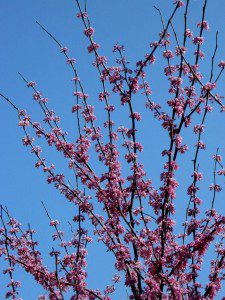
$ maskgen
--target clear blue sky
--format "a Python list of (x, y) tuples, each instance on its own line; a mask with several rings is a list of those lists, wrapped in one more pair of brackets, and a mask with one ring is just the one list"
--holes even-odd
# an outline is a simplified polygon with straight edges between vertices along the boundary
[[(70, 112), (73, 101), (71, 80), (72, 75), (57, 47), (40, 29), (34, 22), (39, 20), (66, 46), (71, 50), (71, 56), (76, 57), (78, 70), (93, 103), (97, 102), (97, 97), (100, 87), (96, 78), (96, 71), (91, 65), (93, 58), (86, 53), (87, 40), (83, 37), (83, 28), (81, 23), (76, 17), (77, 10), (74, 1), (45, 0), (31, 1), (26, 0), (16, 1), (9, 0), (0, 2), (0, 38), (1, 42), (0, 61), (0, 91), (9, 96), (21, 108), (25, 108), (37, 121), (40, 117), (40, 112), (32, 99), (31, 94), (19, 77), (17, 71), (23, 73), (27, 78), (38, 82), (39, 88), (50, 101), (50, 106), (62, 117), (62, 127), (70, 132), (70, 137), (73, 137), (75, 122)], [(8, 206), (10, 212), (26, 226), (29, 221), (32, 227), (37, 229), (37, 234), (46, 264), (49, 264), (48, 245), (51, 240), (51, 232), (48, 226), (48, 222), (40, 202), (44, 201), (52, 216), (62, 221), (63, 229), (67, 227), (66, 220), (74, 214), (72, 206), (63, 199), (53, 187), (47, 185), (42, 172), (37, 170), (33, 167), (35, 160), (22, 145), (21, 141), (22, 133), (17, 124), (16, 114), (9, 106), (0, 101), (0, 158), (1, 162), (0, 175), (1, 188), (0, 193), (0, 202)], [(155, 5), (161, 8), (164, 15), (168, 17), (173, 8), (172, 1), (152, 0), (117, 0), (111, 1), (97, 0), (88, 2), (88, 8), (92, 23), (96, 30), (96, 41), (101, 44), (101, 53), (112, 58), (112, 47), (117, 42), (124, 44), (127, 50), (127, 59), (133, 63), (149, 51), (149, 43), (157, 39), (158, 32), (161, 27), (159, 17), (153, 7)], [(137, 110), (144, 113), (147, 119), (142, 125), (139, 137), (144, 146), (143, 162), (148, 165), (148, 173), (155, 183), (159, 183), (159, 173), (162, 168), (160, 153), (165, 144), (164, 134), (155, 120), (144, 112), (144, 100), (140, 98), (136, 103)], [(213, 163), (211, 157), (219, 145), (221, 155), (225, 155), (225, 114), (218, 114), (219, 109), (215, 109), (215, 114), (209, 116), (207, 127), (207, 133), (204, 138), (208, 145), (207, 152), (199, 161), (207, 180), (202, 198), (204, 197), (204, 207), (207, 207), (211, 199), (207, 186), (211, 183)], [(209, 0), (206, 18), (209, 22), (211, 29), (206, 35), (207, 39), (205, 51), (209, 59), (213, 50), (216, 30), (219, 29), (219, 42), (218, 61), (225, 58), (225, 31), (224, 22), (225, 2), (221, 0)], [(89, 282), (91, 288), (101, 288), (110, 282), (112, 271), (112, 258), (108, 259), (108, 255), (103, 247), (96, 245), (90, 249), (88, 258)], [(178, 173), (181, 183), (178, 193), (177, 206), (180, 217), (184, 216), (184, 210), (187, 198), (182, 197), (182, 193), (191, 180), (190, 173), (187, 169), (192, 157), (193, 146), (181, 162), (182, 172)], [(154, 99), (162, 103), (168, 101), (168, 96), (163, 90), (162, 78), (156, 65), (149, 74), (150, 81), (153, 85)], [(29, 276), (20, 272), (18, 276), (22, 279), (21, 297), (26, 300), (36, 300), (41, 289), (29, 280)], [(191, 18), (194, 25), (200, 20), (202, 0), (191, 0)], [(55, 154), (46, 148), (46, 156), (60, 168), (65, 166), (61, 156)], [(224, 197), (218, 197), (217, 207), (225, 214)], [(114, 299), (126, 299), (126, 293), (120, 287)], [(3, 299), (5, 279), (0, 281), (0, 298)], [(219, 85), (221, 93), (225, 94), (224, 85), (224, 77)], [(181, 19), (177, 18), (174, 23), (179, 33)], [(209, 73), (209, 63), (201, 68)], [(121, 121), (121, 115), (117, 115), (117, 121)], [(187, 133), (187, 142), (191, 136)], [(100, 112), (100, 121), (102, 117)]]

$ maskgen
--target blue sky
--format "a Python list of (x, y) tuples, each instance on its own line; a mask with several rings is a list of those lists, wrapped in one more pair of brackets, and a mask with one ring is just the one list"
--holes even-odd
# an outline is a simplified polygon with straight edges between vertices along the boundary
[[(74, 1), (45, 0), (33, 1), (24, 0), (20, 1), (9, 0), (0, 2), (1, 49), (0, 54), (0, 91), (11, 97), (20, 108), (25, 108), (32, 115), (34, 120), (40, 119), (40, 111), (32, 99), (31, 91), (27, 89), (17, 74), (18, 70), (30, 80), (37, 81), (39, 88), (49, 100), (49, 105), (61, 116), (63, 128), (69, 131), (71, 137), (75, 136), (75, 121), (70, 112), (74, 101), (71, 80), (72, 75), (57, 47), (40, 29), (35, 23), (37, 19), (66, 46), (71, 50), (71, 56), (77, 58), (77, 67), (86, 91), (90, 94), (90, 98), (96, 106), (100, 122), (104, 119), (101, 113), (101, 107), (97, 102), (99, 87), (96, 70), (91, 65), (93, 59), (86, 51), (87, 41), (84, 37), (82, 24), (76, 17), (77, 10)], [(48, 226), (48, 221), (40, 202), (44, 201), (54, 219), (62, 220), (62, 226), (66, 229), (66, 220), (74, 214), (73, 208), (51, 187), (46, 184), (43, 174), (34, 168), (35, 160), (22, 145), (21, 141), (22, 133), (17, 124), (16, 114), (8, 105), (0, 102), (0, 157), (1, 161), (0, 176), (1, 187), (0, 192), (0, 202), (8, 206), (10, 211), (24, 226), (29, 222), (33, 228), (37, 229), (37, 235), (47, 265), (50, 261), (47, 254), (48, 244), (51, 239), (51, 232)], [(153, 6), (155, 5), (161, 8), (164, 15), (168, 17), (173, 8), (172, 1), (154, 0), (131, 1), (119, 0), (109, 1), (97, 0), (88, 2), (88, 10), (96, 31), (95, 38), (101, 45), (101, 53), (109, 57), (109, 62), (113, 64), (112, 48), (116, 41), (125, 45), (127, 58), (132, 64), (144, 56), (149, 50), (149, 43), (156, 40), (161, 27), (159, 17)], [(137, 110), (143, 113), (146, 120), (140, 129), (139, 138), (144, 145), (142, 160), (148, 167), (147, 171), (154, 183), (159, 184), (159, 175), (162, 165), (161, 151), (168, 142), (159, 124), (144, 109), (144, 100), (137, 97), (134, 105)], [(203, 206), (207, 207), (210, 202), (211, 196), (207, 187), (212, 182), (213, 163), (211, 156), (219, 145), (221, 154), (225, 155), (225, 114), (218, 114), (219, 110), (215, 108), (215, 113), (209, 116), (207, 124), (207, 132), (204, 138), (207, 143), (207, 151), (200, 159), (200, 165), (207, 179), (202, 194), (204, 201)], [(221, 0), (209, 0), (206, 18), (209, 22), (211, 29), (206, 35), (207, 43), (204, 50), (209, 60), (213, 50), (216, 30), (219, 29), (219, 47), (217, 61), (225, 58), (225, 33), (224, 20), (225, 2)], [(103, 247), (96, 245), (90, 249), (88, 258), (89, 282), (91, 287), (100, 288), (109, 283), (112, 276), (111, 260)], [(191, 163), (193, 146), (190, 151), (180, 162), (182, 171), (178, 172), (181, 185), (178, 191), (177, 204), (178, 218), (184, 215), (185, 206), (184, 191), (191, 179), (188, 167)], [(153, 69), (148, 71), (149, 80), (153, 87), (153, 98), (161, 103), (168, 101), (168, 96), (162, 87), (168, 88), (165, 78), (160, 72), (161, 62), (159, 58), (159, 62)], [(27, 275), (19, 273), (23, 283), (21, 290), (21, 297), (26, 300), (36, 299), (40, 291), (39, 287), (32, 283)], [(202, 0), (192, 0), (191, 5), (191, 23), (195, 25), (200, 19)], [(46, 148), (46, 156), (60, 168), (66, 168), (61, 156)], [(220, 195), (217, 202), (217, 208), (225, 214), (224, 198)], [(125, 299), (126, 294), (120, 286), (114, 299)], [(174, 22), (178, 34), (182, 29), (182, 20), (179, 16)], [(209, 73), (210, 64), (202, 62), (201, 67), (204, 72)], [(218, 85), (220, 93), (224, 93), (224, 76)], [(5, 279), (0, 284), (0, 298), (3, 298)], [(118, 122), (123, 122), (122, 112), (115, 117)], [(187, 131), (185, 138), (190, 142), (191, 132)]]

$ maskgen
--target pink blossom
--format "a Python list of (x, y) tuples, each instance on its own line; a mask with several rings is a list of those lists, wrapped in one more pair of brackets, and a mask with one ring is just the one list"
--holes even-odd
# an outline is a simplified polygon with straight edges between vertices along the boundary
[(188, 38), (192, 38), (193, 36), (193, 34), (190, 29), (186, 29), (186, 35)]
[(66, 47), (61, 47), (60, 52), (65, 53), (67, 53), (68, 52), (68, 48)]
[(205, 91), (211, 91), (211, 90), (216, 88), (216, 84), (214, 83), (207, 82), (203, 87), (202, 89)]
[(138, 121), (142, 120), (141, 119), (141, 117), (140, 113), (136, 112), (134, 112), (131, 116), (130, 114), (130, 118), (133, 118), (137, 120)]
[(36, 86), (36, 82), (32, 81), (27, 83), (27, 87), (32, 87)]
[(199, 50), (200, 51), (196, 51), (195, 50), (194, 55), (198, 55), (201, 59), (204, 59), (205, 55), (203, 51)]
[(181, 77), (175, 77), (171, 76), (169, 79), (170, 81), (172, 86), (175, 87), (179, 87), (182, 83), (183, 81)]
[(178, 56), (182, 54), (182, 55), (186, 55), (185, 54), (187, 50), (187, 48), (183, 46), (179, 47), (177, 45), (175, 52), (176, 55)]
[(195, 125), (194, 128), (194, 133), (197, 133), (195, 134), (199, 133), (203, 133), (204, 131), (205, 125), (199, 124), (200, 125)]
[(94, 35), (94, 28), (92, 27), (89, 28), (84, 30), (84, 34), (88, 37), (90, 37)]
[(125, 47), (123, 45), (119, 45), (118, 43), (116, 44), (115, 44), (113, 48), (113, 52), (120, 51), (125, 51)]
[(199, 22), (197, 25), (197, 27), (201, 27), (201, 26), (206, 30), (208, 31), (209, 29), (209, 25), (207, 21), (203, 20), (203, 22)]
[(221, 162), (222, 160), (222, 156), (217, 154), (215, 154), (211, 157), (214, 157), (212, 158), (218, 162)]
[(197, 145), (199, 148), (205, 150), (206, 148), (206, 146), (204, 142), (200, 140)]
[(99, 49), (100, 45), (94, 42), (92, 44), (88, 46), (88, 52), (91, 53), (94, 51), (95, 51)]
[(163, 53), (164, 58), (171, 59), (169, 58), (174, 58), (174, 56), (171, 50), (165, 50)]
[(195, 37), (193, 38), (193, 42), (196, 46), (196, 44), (200, 45), (203, 45), (204, 41), (204, 38), (202, 37)]
[(183, 7), (184, 5), (183, 1), (179, 0), (175, 0), (174, 3), (175, 4), (179, 5), (177, 6), (179, 7)]
[(178, 134), (176, 134), (174, 139), (175, 141), (176, 147), (177, 147), (181, 146), (182, 142), (182, 137)]
[(77, 14), (77, 18), (87, 18), (88, 14), (87, 16), (87, 12), (81, 12), (83, 13), (80, 12), (78, 13)]
[(225, 175), (225, 169), (222, 169), (216, 172), (218, 173), (216, 174), (221, 175)]
[(99, 66), (106, 64), (107, 62), (107, 58), (104, 56), (98, 56), (96, 60), (96, 61), (93, 62), (93, 65), (96, 66), (101, 65)]
[(198, 172), (195, 171), (193, 175), (192, 175), (196, 181), (201, 181), (203, 177), (202, 173)]
[(225, 66), (225, 61), (223, 60), (222, 59), (218, 65), (219, 67), (224, 68)]
[(59, 224), (59, 221), (57, 220), (51, 220), (50, 222), (50, 226), (55, 226)]
[(82, 108), (82, 106), (78, 104), (79, 105), (74, 105), (72, 108), (72, 113), (74, 113), (78, 110), (81, 110)]
[(216, 192), (220, 192), (222, 189), (220, 185), (216, 184), (211, 184), (209, 188), (211, 190), (215, 190)]
[(76, 63), (76, 59), (74, 58), (68, 58), (67, 60), (67, 64), (72, 64)]

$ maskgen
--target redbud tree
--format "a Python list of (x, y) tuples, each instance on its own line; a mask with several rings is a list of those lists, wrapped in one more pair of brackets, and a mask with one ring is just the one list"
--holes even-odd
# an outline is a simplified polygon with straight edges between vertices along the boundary
[[(79, 63), (76, 59), (76, 50), (69, 49), (47, 28), (37, 20), (36, 24), (44, 37), (49, 39), (65, 61), (71, 77), (71, 93), (74, 97), (71, 102), (71, 118), (76, 134), (67, 132), (60, 121), (60, 113), (53, 110), (54, 104), (41, 89), (37, 82), (19, 73), (23, 83), (29, 88), (30, 95), (41, 115), (37, 121), (23, 107), (22, 103), (10, 97), (10, 90), (6, 93), (0, 92), (2, 106), (11, 107), (18, 119), (19, 128), (23, 134), (22, 143), (35, 160), (35, 168), (39, 169), (49, 186), (53, 186), (70, 205), (61, 204), (61, 211), (68, 208), (73, 215), (68, 221), (66, 235), (61, 225), (61, 220), (52, 216), (51, 207), (41, 200), (44, 214), (52, 231), (52, 243), (41, 249), (35, 231), (31, 225), (23, 225), (15, 219), (14, 212), (5, 205), (1, 205), (0, 252), (6, 285), (5, 299), (20, 299), (21, 273), (26, 272), (43, 292), (38, 296), (39, 300), (88, 299), (215, 299), (222, 290), (225, 276), (225, 249), (223, 241), (225, 230), (225, 215), (216, 209), (217, 198), (221, 202), (223, 177), (225, 172), (218, 144), (213, 146), (213, 153), (207, 152), (208, 146), (205, 142), (206, 121), (215, 113), (218, 119), (225, 106), (218, 85), (224, 71), (225, 61), (218, 58), (219, 37), (216, 31), (213, 43), (207, 43), (207, 33), (212, 28), (207, 21), (207, 0), (201, 1), (202, 8), (198, 12), (198, 23), (192, 21), (193, 1), (171, 1), (169, 16), (164, 17), (164, 4), (153, 8), (158, 17), (158, 36), (148, 42), (148, 52), (143, 54), (137, 61), (130, 62), (131, 58), (126, 56), (126, 47), (118, 42), (112, 48), (112, 58), (104, 56), (104, 49), (96, 38), (95, 20), (89, 15), (86, 1), (75, 0), (76, 15), (82, 25), (86, 50), (92, 59), (93, 75), (98, 82), (97, 88), (98, 100), (88, 89), (88, 84), (92, 79), (79, 75)], [(106, 287), (95, 286), (89, 281), (88, 256), (93, 244), (102, 249), (109, 256), (113, 271)], [(104, 272), (93, 270), (95, 276), (103, 279)], [(153, 147), (161, 157), (157, 161), (152, 152)], [(155, 135), (148, 136), (152, 128), (159, 128)], [(151, 147), (144, 148), (145, 139), (150, 140)], [(125, 292), (119, 295), (116, 291), (118, 286)], [(48, 254), (51, 261), (48, 266), (45, 258)], [(60, 164), (51, 151), (60, 157)], [(104, 265), (103, 259), (99, 264), (99, 268)], [(204, 154), (207, 160), (201, 162)], [(205, 168), (207, 177), (202, 173)]]

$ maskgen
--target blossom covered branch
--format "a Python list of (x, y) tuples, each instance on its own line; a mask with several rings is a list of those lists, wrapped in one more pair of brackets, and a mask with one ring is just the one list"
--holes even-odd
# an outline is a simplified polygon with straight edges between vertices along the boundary
[[(29, 81), (20, 73), (22, 80), (32, 92), (32, 96), (43, 117), (37, 122), (24, 110), (17, 107), (11, 99), (0, 92), (0, 97), (16, 111), (19, 125), (23, 132), (23, 145), (28, 148), (36, 160), (35, 167), (43, 170), (48, 184), (52, 184), (76, 210), (77, 214), (69, 222), (71, 237), (66, 239), (58, 220), (54, 220), (43, 201), (43, 206), (53, 232), (53, 245), (49, 254), (53, 261), (54, 269), (46, 268), (35, 237), (35, 232), (30, 226), (24, 231), (21, 224), (10, 214), (7, 208), (1, 206), (0, 255), (7, 263), (7, 267), (3, 271), (8, 277), (6, 298), (19, 299), (19, 290), (21, 283), (14, 278), (16, 268), (20, 267), (32, 276), (43, 289), (43, 295), (39, 295), (39, 300), (88, 299), (111, 300), (118, 284), (121, 280), (129, 288), (129, 299), (214, 299), (221, 289), (224, 278), (225, 252), (223, 241), (225, 230), (225, 217), (215, 210), (216, 195), (222, 191), (218, 178), (225, 175), (222, 158), (218, 151), (213, 156), (214, 161), (213, 182), (208, 189), (212, 192), (211, 207), (205, 211), (201, 207), (202, 201), (199, 195), (201, 186), (200, 182), (204, 180), (199, 159), (201, 152), (206, 149), (206, 145), (202, 140), (207, 116), (217, 106), (224, 112), (223, 98), (217, 91), (217, 84), (223, 73), (225, 65), (224, 61), (216, 62), (218, 43), (218, 32), (212, 55), (209, 82), (205, 81), (199, 62), (205, 59), (203, 48), (205, 32), (209, 30), (209, 25), (206, 20), (207, 0), (204, 0), (200, 20), (196, 25), (197, 35), (189, 28), (190, 0), (183, 1), (175, 0), (169, 19), (165, 21), (161, 10), (155, 7), (160, 15), (162, 27), (157, 41), (150, 42), (150, 53), (137, 61), (134, 67), (130, 65), (125, 55), (125, 46), (117, 44), (112, 48), (117, 60), (114, 66), (110, 66), (98, 43), (95, 39), (95, 32), (88, 14), (86, 2), (83, 8), (79, 0), (76, 0), (77, 14), (83, 25), (84, 35), (87, 41), (87, 52), (94, 57), (93, 65), (100, 82), (99, 100), (103, 108), (101, 113), (104, 118), (102, 123), (98, 122), (98, 116), (91, 98), (84, 88), (84, 80), (80, 78), (75, 58), (71, 57), (67, 48), (39, 22), (36, 23), (58, 47), (72, 73), (74, 103), (71, 110), (76, 122), (76, 140), (60, 127), (60, 117), (50, 108), (48, 99), (39, 90), (35, 81)], [(141, 154), (144, 150), (141, 140), (144, 134), (141, 124), (143, 120), (142, 112), (136, 111), (136, 97), (144, 98), (146, 110), (151, 113), (152, 119), (165, 133), (167, 148), (160, 149), (164, 162), (161, 168), (159, 187), (154, 184), (147, 174), (149, 166), (143, 164)], [(96, 287), (90, 287), (87, 281), (87, 251), (90, 243), (97, 241), (103, 245), (104, 249), (113, 254), (116, 274), (112, 274), (112, 281), (101, 291)], [(183, 198), (188, 199), (186, 205), (186, 218), (181, 224), (182, 228), (177, 234), (176, 221), (176, 202), (179, 183), (176, 173), (179, 167), (178, 159), (186, 155), (189, 149), (188, 143), (183, 143), (189, 130), (193, 127), (192, 138), (195, 148), (190, 166), (191, 178), (186, 191), (183, 191)], [(163, 72), (168, 86), (166, 100), (157, 103), (152, 99), (158, 97), (152, 83), (148, 79), (148, 72), (160, 60), (165, 62)], [(52, 150), (61, 153), (67, 164), (75, 183), (71, 184), (64, 171), (58, 171), (57, 162), (47, 162), (37, 141), (42, 139)], [(208, 284), (204, 285), (200, 280), (200, 273), (206, 254), (210, 246), (214, 247), (215, 257), (211, 262)], [(180, 38), (175, 29), (173, 19), (178, 14), (183, 14), (183, 33)], [(124, 124), (118, 124), (115, 117), (117, 112)], [(192, 63), (189, 57), (194, 58)]]

